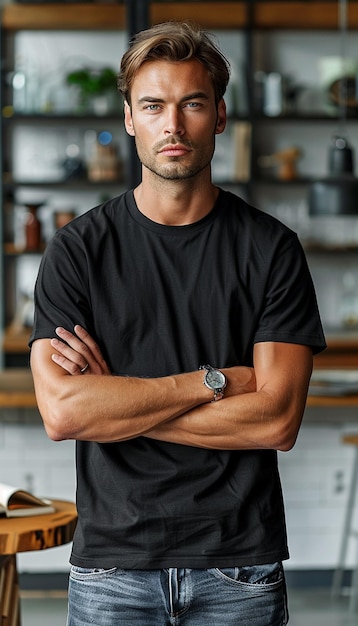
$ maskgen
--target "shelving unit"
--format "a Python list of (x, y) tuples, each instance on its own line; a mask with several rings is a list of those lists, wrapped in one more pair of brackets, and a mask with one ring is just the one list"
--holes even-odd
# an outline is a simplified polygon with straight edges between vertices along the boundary
[[(356, 344), (357, 328), (342, 328), (341, 302), (344, 296), (343, 279), (346, 264), (350, 272), (355, 263), (358, 241), (352, 215), (347, 219), (338, 214), (331, 222), (330, 232), (328, 237), (329, 218), (320, 220), (308, 214), (308, 193), (310, 182), (328, 175), (327, 155), (331, 137), (342, 128), (340, 117), (328, 99), (318, 107), (317, 102), (304, 97), (305, 80), (313, 86), (312, 93), (323, 90), (323, 82), (318, 61), (320, 57), (340, 57), (341, 45), (339, 30), (339, 2), (263, 3), (253, 3), (253, 68), (289, 75), (291, 70), (295, 71), (295, 83), (299, 87), (295, 110), (271, 118), (256, 112), (253, 117), (254, 125), (253, 155), (271, 154), (290, 144), (302, 148), (302, 158), (297, 161), (298, 176), (292, 181), (277, 180), (277, 170), (261, 168), (253, 161), (253, 175), (250, 183), (253, 195), (253, 203), (262, 208), (265, 202), (275, 208), (274, 214), (298, 232), (306, 248), (309, 262), (316, 285), (321, 311), (326, 327), (329, 350), (320, 357), (320, 364), (341, 366), (349, 351), (351, 365), (357, 367)], [(355, 46), (356, 38), (358, 3), (353, 1), (348, 4), (348, 21), (347, 46), (348, 56), (358, 58), (358, 52)], [(347, 112), (346, 128), (350, 142), (355, 148), (358, 144), (358, 108)], [(312, 109), (306, 104), (310, 101), (314, 102)], [(346, 242), (343, 233), (347, 236)]]
[[(289, 113), (275, 117), (269, 117), (254, 109), (253, 96), (253, 76), (257, 66), (255, 47), (258, 40), (272, 35), (279, 36), (286, 31), (290, 33), (337, 33), (338, 21), (338, 9), (337, 2), (304, 1), (300, 2), (282, 1), (275, 2), (247, 0), (242, 2), (152, 2), (148, 1), (149, 23), (157, 23), (168, 20), (193, 20), (214, 32), (239, 31), (244, 38), (244, 43), (248, 84), (248, 111), (232, 115), (229, 124), (242, 120), (252, 122), (251, 179), (244, 185), (246, 196), (260, 207), (260, 193), (275, 198), (276, 191), (290, 196), (302, 194), (315, 174), (302, 173), (293, 181), (278, 180), (276, 175), (264, 173), (257, 165), (257, 155), (263, 153), (262, 138), (269, 131), (279, 136), (283, 129), (294, 127), (304, 130), (309, 126), (316, 130), (325, 125), (333, 128), (337, 121), (336, 114), (308, 111), (304, 114)], [(130, 27), (126, 13), (126, 2), (113, 3), (71, 3), (7, 4), (1, 10), (1, 24), (3, 59), (3, 75), (11, 70), (12, 41), (15, 36), (23, 31), (39, 33), (43, 31), (64, 32), (117, 32), (128, 33)], [(39, 188), (55, 191), (64, 187), (69, 191), (76, 192), (101, 190), (105, 193), (118, 193), (118, 185), (110, 183), (91, 183), (86, 178), (62, 181), (54, 180), (38, 181), (14, 178), (7, 154), (3, 154), (2, 201), (2, 213), (0, 271), (3, 278), (3, 302), (9, 302), (13, 296), (6, 279), (15, 277), (13, 267), (24, 252), (5, 238), (5, 213), (12, 211), (14, 194), (20, 189), (26, 188), (34, 191)], [(21, 114), (12, 112), (10, 95), (3, 79), (2, 102), (2, 119), (3, 135), (9, 137), (19, 125), (48, 127), (52, 125), (62, 128), (97, 124), (118, 125), (118, 117), (115, 113), (104, 117), (83, 116), (53, 113), (31, 113)], [(5, 330), (0, 351), (0, 368), (26, 365), (29, 329), (16, 333), (7, 328), (11, 315), (3, 306), (0, 315), (0, 328)], [(348, 23), (350, 32), (358, 28), (358, 1), (350, 1), (348, 8)], [(323, 251), (338, 254), (355, 253), (355, 247), (325, 246)], [(315, 245), (309, 252), (314, 255), (320, 254), (319, 246)], [(349, 118), (349, 123), (356, 127), (358, 116)], [(234, 182), (227, 180), (223, 186), (228, 186)], [(273, 66), (267, 71), (275, 71)]]
[[(61, 194), (64, 189), (69, 194), (93, 193), (94, 197), (115, 195), (121, 191), (123, 180), (93, 182), (87, 175), (59, 179), (57, 175), (53, 180), (48, 176), (42, 179), (13, 174), (11, 147), (13, 134), (16, 129), (27, 129), (36, 128), (40, 134), (55, 128), (60, 134), (72, 129), (116, 127), (120, 118), (120, 113), (111, 112), (105, 115), (94, 115), (85, 113), (33, 111), (18, 112), (12, 108), (12, 94), (5, 77), (13, 70), (13, 58), (14, 38), (23, 31), (38, 32), (40, 37), (45, 30), (57, 33), (97, 32), (124, 33), (126, 28), (125, 3), (117, 4), (57, 4), (48, 5), (11, 4), (4, 7), (2, 11), (2, 117), (3, 174), (2, 179), (2, 226), (1, 230), (2, 252), (0, 262), (3, 294), (0, 317), (1, 326), (4, 330), (1, 348), (0, 367), (26, 367), (28, 363), (28, 352), (27, 345), (30, 333), (30, 328), (20, 326), (16, 320), (17, 297), (15, 283), (17, 279), (16, 270), (19, 262), (35, 265), (39, 262), (44, 245), (40, 246), (38, 250), (28, 251), (21, 243), (13, 241), (13, 235), (8, 233), (8, 224), (13, 222), (13, 215), (16, 204), (21, 204), (21, 200), (16, 200), (20, 194), (43, 197), (47, 193), (51, 195)], [(118, 96), (118, 110), (122, 109)]]

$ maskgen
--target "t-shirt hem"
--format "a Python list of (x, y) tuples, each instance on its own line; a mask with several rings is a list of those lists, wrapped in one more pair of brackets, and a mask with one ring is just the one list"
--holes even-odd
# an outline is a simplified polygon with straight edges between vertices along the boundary
[(75, 566), (87, 568), (111, 568), (116, 567), (122, 569), (135, 569), (142, 570), (163, 569), (173, 567), (197, 569), (206, 569), (228, 567), (239, 567), (261, 565), (283, 561), (289, 559), (289, 555), (288, 548), (284, 550), (278, 551), (251, 556), (243, 555), (218, 556), (206, 557), (180, 556), (168, 556), (164, 558), (151, 558), (143, 555), (123, 557), (123, 555), (101, 556), (89, 558), (80, 557), (72, 553), (70, 559), (70, 564)]
[(309, 346), (312, 350), (313, 354), (316, 354), (320, 352), (325, 350), (327, 346), (325, 341), (320, 337), (316, 336), (298, 335), (294, 335), (287, 333), (278, 331), (273, 334), (272, 332), (259, 332), (255, 337), (254, 343), (267, 342), (276, 342), (289, 343)]

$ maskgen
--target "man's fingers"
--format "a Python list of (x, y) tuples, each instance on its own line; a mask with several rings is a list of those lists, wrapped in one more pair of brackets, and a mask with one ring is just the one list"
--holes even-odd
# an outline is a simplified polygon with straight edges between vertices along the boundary
[(52, 360), (64, 370), (73, 376), (76, 375), (81, 375), (81, 366), (67, 358), (61, 354), (55, 353), (51, 355)]
[(110, 371), (98, 345), (95, 341), (90, 335), (86, 329), (79, 325), (75, 325), (74, 330), (77, 336), (88, 346), (95, 358), (97, 363), (100, 365), (103, 370), (103, 373), (110, 374)]
[(91, 347), (99, 349), (96, 343), (86, 329), (80, 325), (78, 325), (78, 324), (74, 326), (74, 331), (77, 337), (78, 337), (87, 345)]
[(50, 341), (52, 346), (59, 354), (52, 355), (53, 360), (64, 369), (73, 375), (79, 373), (83, 373), (83, 369), (88, 367), (87, 355), (84, 355), (78, 351), (72, 348), (62, 341), (58, 339), (54, 338)]
[(98, 345), (84, 328), (77, 324), (74, 328), (75, 334), (62, 327), (56, 327), (56, 333), (59, 339), (53, 338), (51, 341), (52, 346), (64, 357), (64, 361), (57, 358), (52, 359), (64, 369), (72, 374), (86, 373), (106, 375), (110, 375), (110, 371), (102, 355)]
[[(60, 339), (68, 346), (73, 350), (83, 356), (86, 362), (94, 358), (91, 350), (88, 345), (71, 332), (61, 327), (57, 327), (55, 332)], [(70, 355), (69, 351), (66, 352), (64, 348), (60, 351), (66, 355)]]

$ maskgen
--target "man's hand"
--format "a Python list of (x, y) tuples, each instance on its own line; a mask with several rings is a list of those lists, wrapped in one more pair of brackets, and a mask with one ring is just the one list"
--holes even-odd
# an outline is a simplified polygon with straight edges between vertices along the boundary
[(68, 331), (63, 328), (56, 328), (57, 339), (44, 338), (36, 340), (32, 345), (30, 361), (38, 407), (49, 437), (56, 441), (70, 439), (92, 441), (103, 443), (123, 441), (141, 436), (164, 422), (173, 420), (200, 405), (211, 403), (212, 395), (202, 382), (203, 374), (198, 370), (188, 373), (156, 378), (131, 377), (112, 374), (102, 355), (100, 348), (84, 328), (76, 325), (73, 331)]
[(305, 345), (274, 342), (255, 343), (253, 357), (254, 367), (234, 366), (223, 370), (228, 380), (224, 398), (218, 402), (212, 402), (212, 395), (203, 383), (203, 374), (199, 371), (157, 378), (137, 378), (112, 375), (97, 344), (83, 327), (76, 325), (73, 332), (60, 328), (55, 329), (59, 339), (44, 339), (36, 341), (32, 346), (31, 363), (40, 411), (47, 431), (52, 440), (77, 439), (107, 443), (145, 436), (167, 442), (212, 449), (265, 449), (288, 450), (294, 445), (303, 415), (312, 367), (312, 350)]
[(56, 333), (59, 339), (55, 338), (51, 340), (51, 345), (57, 351), (50, 356), (54, 362), (68, 372), (71, 376), (92, 374), (99, 375), (112, 375), (103, 357), (100, 349), (98, 345), (85, 329), (81, 325), (76, 325), (73, 333), (61, 327), (56, 328)]

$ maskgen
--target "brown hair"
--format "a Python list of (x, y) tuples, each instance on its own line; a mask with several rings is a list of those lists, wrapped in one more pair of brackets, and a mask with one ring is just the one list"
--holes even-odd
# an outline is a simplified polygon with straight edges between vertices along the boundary
[(130, 91), (137, 72), (145, 61), (163, 60), (176, 62), (196, 59), (206, 67), (211, 78), (214, 88), (216, 103), (223, 97), (230, 77), (230, 64), (216, 43), (212, 34), (202, 30), (196, 25), (183, 22), (166, 22), (154, 26), (135, 35), (130, 44), (129, 48), (122, 58), (117, 84), (125, 100), (130, 104)]

